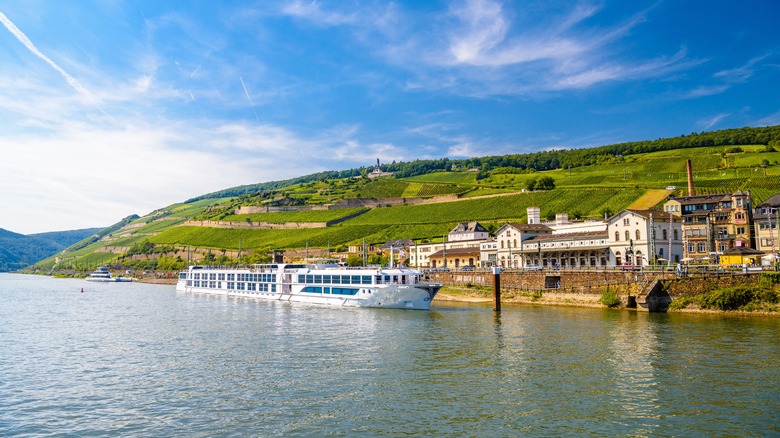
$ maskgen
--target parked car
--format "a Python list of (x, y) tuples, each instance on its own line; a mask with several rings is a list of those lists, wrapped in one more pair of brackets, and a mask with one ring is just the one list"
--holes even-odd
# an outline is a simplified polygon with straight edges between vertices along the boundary
[(467, 265), (460, 268), (462, 269), (460, 270), (465, 271), (474, 271), (475, 269), (475, 267), (470, 265)]
[(523, 267), (523, 270), (532, 271), (538, 271), (542, 270), (542, 267), (540, 265), (536, 264), (528, 264)]

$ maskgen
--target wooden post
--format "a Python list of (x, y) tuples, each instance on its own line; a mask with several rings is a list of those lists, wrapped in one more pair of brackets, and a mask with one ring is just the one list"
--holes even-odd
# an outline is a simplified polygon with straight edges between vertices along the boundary
[(493, 267), (494, 281), (494, 300), (495, 304), (494, 311), (499, 312), (501, 311), (500, 288), (500, 267)]

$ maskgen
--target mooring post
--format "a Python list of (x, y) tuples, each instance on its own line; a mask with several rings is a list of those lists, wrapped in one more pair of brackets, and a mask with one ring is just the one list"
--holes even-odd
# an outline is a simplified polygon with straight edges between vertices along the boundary
[(494, 311), (499, 312), (501, 311), (500, 287), (500, 267), (493, 267), (494, 281), (494, 297), (495, 304)]

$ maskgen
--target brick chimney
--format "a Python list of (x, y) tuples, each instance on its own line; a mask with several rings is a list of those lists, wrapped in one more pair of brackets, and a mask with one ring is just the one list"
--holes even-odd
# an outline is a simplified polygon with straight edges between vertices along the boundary
[(690, 158), (686, 162), (687, 173), (688, 189), (688, 196), (693, 196), (695, 195), (693, 183), (692, 167)]

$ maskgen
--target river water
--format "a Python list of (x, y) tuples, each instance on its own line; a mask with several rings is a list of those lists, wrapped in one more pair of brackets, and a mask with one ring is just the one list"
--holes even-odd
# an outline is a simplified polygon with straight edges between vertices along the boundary
[(0, 273), (0, 436), (339, 436), (771, 436), (780, 434), (780, 318), (709, 315), (651, 314), (609, 310), (504, 305), (500, 316), (488, 305), (434, 303), (430, 311), (335, 308), (179, 293), (171, 286), (140, 284), (97, 284), (76, 280)]

